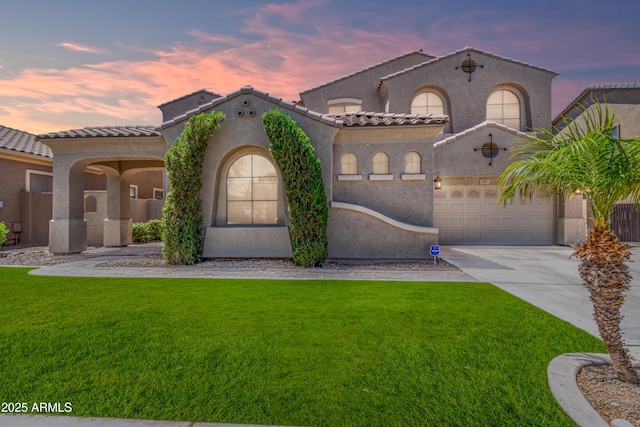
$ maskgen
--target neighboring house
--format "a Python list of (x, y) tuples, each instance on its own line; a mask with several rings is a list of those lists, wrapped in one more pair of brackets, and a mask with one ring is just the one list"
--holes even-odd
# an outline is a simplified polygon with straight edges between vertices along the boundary
[(0, 168), (2, 172), (0, 176), (0, 218), (11, 232), (8, 236), (8, 243), (46, 243), (48, 235), (48, 222), (51, 217), (52, 165), (52, 154), (50, 148), (37, 140), (35, 135), (0, 125)]
[[(50, 148), (37, 139), (36, 135), (0, 125), (0, 169), (2, 173), (0, 177), (0, 219), (9, 229), (8, 244), (47, 244), (49, 237), (49, 222), (52, 217), (53, 168), (53, 155)], [(102, 222), (106, 214), (106, 205), (102, 206), (98, 202), (106, 188), (105, 174), (96, 168), (88, 168), (82, 173), (84, 197), (89, 200), (86, 218), (91, 228), (98, 230), (89, 234), (90, 244), (102, 244)], [(139, 220), (146, 220), (150, 212), (152, 217), (159, 217), (161, 213), (159, 208), (154, 206), (148, 212), (146, 199), (163, 198), (162, 174), (157, 172), (142, 172), (132, 178), (129, 195), (132, 199), (141, 199), (134, 202), (133, 214)], [(162, 201), (154, 203), (161, 205)]]
[[(585, 109), (589, 111), (594, 109), (593, 102), (605, 103), (610, 111), (615, 113), (615, 122), (613, 132), (614, 136), (620, 138), (640, 138), (640, 85), (634, 84), (632, 85), (609, 85), (588, 87), (581, 92), (552, 122), (555, 131), (562, 132), (565, 127), (565, 119), (571, 120), (576, 119), (580, 123), (580, 117)], [(612, 215), (612, 229), (623, 241), (640, 241), (640, 211), (634, 208), (632, 204), (624, 201), (617, 206)], [(591, 217), (590, 212), (586, 216)]]
[[(528, 203), (515, 202), (506, 208), (497, 207), (498, 178), (508, 163), (509, 150), (533, 128), (551, 127), (551, 82), (556, 72), (468, 47), (437, 58), (416, 50), (302, 92), (300, 103), (291, 103), (248, 86), (223, 97), (201, 90), (161, 105), (164, 120), (156, 135), (113, 134), (109, 144), (98, 144), (97, 137), (85, 137), (75, 143), (97, 148), (84, 158), (64, 148), (71, 137), (64, 133), (39, 136), (61, 160), (60, 171), (61, 203), (54, 207), (55, 234), (60, 234), (53, 252), (71, 252), (83, 250), (83, 226), (77, 208), (69, 209), (79, 197), (71, 176), (71, 164), (104, 165), (107, 161), (146, 163), (158, 167), (166, 149), (176, 141), (189, 117), (200, 112), (223, 111), (227, 118), (214, 133), (205, 157), (201, 194), (205, 232), (204, 257), (291, 257), (286, 201), (280, 174), (268, 150), (269, 144), (259, 116), (273, 107), (285, 110), (308, 135), (320, 160), (329, 209), (329, 258), (424, 259), (431, 244), (546, 245), (584, 239), (584, 229), (569, 229), (562, 204), (557, 207), (555, 198), (540, 194)], [(126, 244), (126, 223), (118, 222), (122, 244)], [(114, 221), (124, 217), (121, 205), (112, 215)], [(115, 189), (109, 199), (120, 200)]]

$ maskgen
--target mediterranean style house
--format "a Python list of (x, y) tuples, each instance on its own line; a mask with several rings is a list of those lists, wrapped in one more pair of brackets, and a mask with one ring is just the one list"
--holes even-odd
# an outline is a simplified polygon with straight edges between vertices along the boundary
[(497, 205), (499, 175), (509, 163), (509, 149), (528, 136), (531, 129), (551, 127), (551, 83), (557, 72), (468, 47), (437, 58), (416, 50), (301, 92), (299, 102), (290, 102), (249, 86), (223, 96), (202, 89), (159, 106), (164, 120), (158, 128), (140, 127), (91, 128), (39, 135), (38, 139), (51, 148), (53, 155), (53, 210), (49, 230), (50, 251), (57, 253), (82, 252), (87, 246), (82, 180), (87, 167), (98, 169), (106, 175), (107, 216), (104, 222), (104, 245), (121, 246), (131, 243), (131, 223), (128, 193), (132, 175), (141, 170), (162, 170), (165, 151), (177, 140), (190, 116), (203, 112), (222, 111), (227, 118), (213, 134), (205, 157), (201, 194), (206, 239), (203, 257), (291, 257), (286, 200), (280, 174), (268, 149), (269, 143), (259, 117), (271, 108), (283, 109), (308, 134), (320, 162), (329, 210), (329, 257), (333, 259), (425, 259), (431, 244), (534, 245), (564, 244), (585, 238), (586, 220), (582, 199), (564, 205), (543, 193), (524, 204), (517, 201), (503, 209)]

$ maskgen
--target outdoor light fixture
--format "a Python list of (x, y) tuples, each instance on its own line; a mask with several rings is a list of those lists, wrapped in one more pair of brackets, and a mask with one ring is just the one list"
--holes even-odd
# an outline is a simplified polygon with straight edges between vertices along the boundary
[(439, 174), (439, 172), (435, 172), (436, 177), (435, 178), (433, 181), (434, 183), (434, 188), (435, 190), (439, 190), (442, 189), (442, 179)]

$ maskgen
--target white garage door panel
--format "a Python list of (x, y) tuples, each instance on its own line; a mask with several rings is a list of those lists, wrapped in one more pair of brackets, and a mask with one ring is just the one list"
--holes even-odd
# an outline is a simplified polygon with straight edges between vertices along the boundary
[(459, 186), (452, 186), (434, 197), (434, 226), (439, 229), (439, 243), (445, 244), (532, 245), (553, 245), (553, 201), (542, 197), (535, 197), (524, 205), (518, 200), (504, 207), (497, 205), (497, 188), (490, 186), (463, 187)]

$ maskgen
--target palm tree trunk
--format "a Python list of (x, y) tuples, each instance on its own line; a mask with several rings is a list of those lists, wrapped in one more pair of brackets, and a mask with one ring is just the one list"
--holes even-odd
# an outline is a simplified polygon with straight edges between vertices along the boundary
[(579, 270), (584, 286), (589, 290), (594, 309), (594, 318), (598, 326), (600, 335), (608, 350), (611, 360), (611, 364), (620, 380), (635, 384), (640, 384), (638, 375), (632, 365), (629, 353), (624, 347), (620, 328), (621, 318), (620, 311), (631, 280), (631, 276), (626, 262), (630, 257), (628, 245), (620, 241), (612, 231), (601, 225), (596, 225), (589, 232), (587, 240), (584, 244), (574, 246), (575, 251), (574, 255), (582, 260)]

